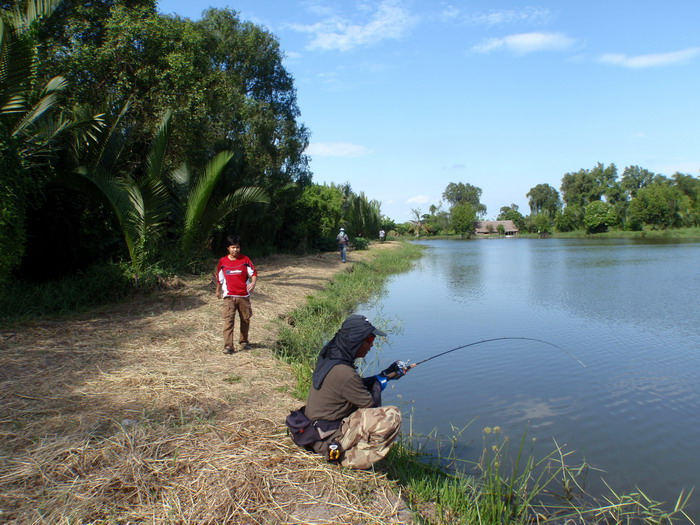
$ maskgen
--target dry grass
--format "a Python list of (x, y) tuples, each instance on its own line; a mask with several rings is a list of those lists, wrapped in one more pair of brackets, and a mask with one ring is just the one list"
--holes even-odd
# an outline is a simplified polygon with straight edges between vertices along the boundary
[[(288, 395), (294, 384), (293, 373), (271, 353), (280, 319), (327, 283), (334, 273), (348, 269), (335, 254), (302, 258), (276, 257), (255, 261), (261, 274), (253, 301), (254, 314), (251, 330), (253, 349), (227, 356), (222, 353), (220, 306), (207, 279), (184, 280), (185, 286), (69, 319), (26, 323), (0, 333), (0, 522), (21, 524), (118, 523), (404, 523), (410, 520), (395, 485), (379, 474), (338, 469), (295, 447), (284, 432), (283, 418), (301, 403)], [(352, 252), (350, 260), (371, 257), (371, 252)], [(390, 242), (372, 248), (389, 249)]]

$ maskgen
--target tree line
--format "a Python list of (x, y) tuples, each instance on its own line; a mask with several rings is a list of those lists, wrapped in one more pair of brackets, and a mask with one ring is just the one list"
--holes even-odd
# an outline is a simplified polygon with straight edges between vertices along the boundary
[[(632, 231), (647, 229), (664, 229), (700, 226), (700, 178), (677, 172), (670, 178), (635, 165), (626, 167), (619, 178), (617, 166), (598, 163), (595, 167), (567, 173), (562, 177), (560, 191), (548, 184), (537, 184), (527, 193), (530, 215), (523, 215), (516, 204), (501, 207), (497, 220), (512, 220), (521, 231), (544, 234), (555, 231), (566, 232), (581, 230), (590, 233), (601, 233), (613, 228)], [(431, 235), (454, 233), (466, 236), (473, 235), (477, 222), (485, 216), (486, 208), (480, 201), (482, 190), (468, 183), (449, 183), (441, 197), (449, 204), (449, 210), (442, 209), (442, 203), (430, 206), (429, 213), (424, 214), (418, 209), (413, 210), (414, 219), (397, 228), (403, 232), (418, 235)]]
[(0, 0), (0, 284), (15, 278), (53, 279), (100, 264), (121, 263), (132, 275), (175, 264), (182, 268), (220, 250), (220, 240), (234, 231), (259, 252), (306, 250), (329, 245), (341, 224), (353, 238), (379, 229), (380, 205), (347, 185), (314, 185), (306, 154), (310, 132), (301, 122), (293, 78), (283, 65), (283, 54), (276, 36), (227, 9), (207, 9), (199, 21), (157, 13), (156, 0), (21, 0)]

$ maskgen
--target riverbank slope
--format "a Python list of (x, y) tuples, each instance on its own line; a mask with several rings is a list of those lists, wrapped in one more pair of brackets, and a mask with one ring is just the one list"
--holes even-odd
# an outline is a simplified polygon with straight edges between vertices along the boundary
[(1, 418), (0, 521), (11, 523), (285, 523), (410, 523), (396, 484), (379, 473), (341, 470), (293, 446), (282, 423), (289, 410), (301, 404), (290, 394), (296, 381), (290, 367), (274, 357), (273, 348), (283, 317), (329, 283), (335, 273), (352, 270), (354, 261), (370, 261), (378, 250), (393, 249), (390, 242), (349, 254), (349, 264), (343, 265), (335, 253), (304, 257), (272, 257), (255, 261), (261, 276), (253, 298), (252, 349), (229, 356), (222, 354), (220, 306), (208, 277), (184, 279), (179, 287), (71, 317), (26, 322), (0, 332), (0, 400), (4, 406)]

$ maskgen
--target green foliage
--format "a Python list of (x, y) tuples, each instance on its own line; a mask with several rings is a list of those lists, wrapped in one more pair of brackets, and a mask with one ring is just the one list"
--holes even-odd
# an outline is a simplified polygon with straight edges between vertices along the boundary
[(7, 285), (6, 292), (0, 295), (0, 319), (6, 320), (15, 319), (27, 316), (38, 317), (78, 311), (124, 297), (138, 288), (145, 288), (157, 282), (158, 278), (154, 273), (142, 274), (140, 280), (135, 278), (129, 267), (123, 265), (102, 263), (58, 281), (38, 283), (15, 281)]
[(639, 190), (636, 197), (630, 203), (627, 216), (628, 224), (631, 229), (640, 229), (645, 225), (654, 228), (666, 228), (682, 226), (682, 214), (683, 204), (689, 204), (683, 199), (684, 195), (676, 188), (663, 184), (655, 183), (644, 187)]
[(63, 147), (62, 139), (71, 133), (78, 141), (89, 141), (93, 133), (101, 127), (101, 116), (87, 116), (77, 119), (66, 112), (59, 111), (58, 98), (68, 85), (60, 75), (50, 79), (41, 87), (39, 76), (39, 29), (59, 3), (55, 0), (30, 0), (10, 9), (0, 11), (0, 175), (0, 244), (3, 248), (0, 258), (0, 286), (19, 263), (25, 251), (26, 225), (25, 215), (29, 202), (34, 200), (53, 173), (50, 163), (53, 155)]
[(525, 217), (518, 211), (519, 207), (515, 204), (511, 204), (511, 206), (505, 206), (501, 208), (497, 220), (512, 220), (519, 230), (525, 230)]
[(555, 225), (558, 231), (563, 232), (570, 232), (580, 228), (583, 224), (584, 209), (573, 205), (567, 206), (555, 217)]
[(530, 231), (538, 234), (541, 236), (546, 236), (552, 233), (552, 219), (546, 214), (539, 214), (531, 217)]
[(448, 202), (453, 206), (467, 203), (471, 205), (475, 212), (479, 217), (483, 217), (486, 213), (486, 206), (480, 203), (480, 198), (482, 193), (481, 189), (470, 184), (461, 183), (449, 183), (442, 195), (444, 200)]
[(584, 224), (588, 233), (598, 233), (607, 231), (609, 226), (614, 225), (616, 220), (616, 215), (613, 206), (607, 202), (595, 201), (590, 203), (585, 207)]
[(561, 207), (561, 200), (559, 194), (556, 189), (547, 184), (539, 184), (531, 189), (526, 195), (529, 200), (529, 204), (532, 214), (535, 215), (542, 213), (546, 213), (550, 217), (554, 217)]
[(352, 242), (353, 245), (355, 249), (360, 250), (367, 250), (369, 247), (370, 243), (369, 239), (368, 239), (361, 237), (355, 237)]
[(13, 143), (5, 131), (4, 126), (0, 123), (0, 245), (2, 249), (0, 253), (0, 291), (9, 276), (11, 271), (20, 261), (24, 252), (25, 233), (24, 220), (23, 200), (18, 193), (24, 185), (24, 175), (19, 155)]
[(653, 173), (645, 169), (635, 165), (626, 167), (623, 173), (620, 185), (627, 194), (632, 198), (636, 197), (638, 190), (652, 183), (655, 177)]
[(349, 236), (368, 236), (376, 235), (381, 226), (381, 221), (380, 202), (368, 199), (362, 191), (358, 194), (350, 192), (345, 201), (343, 220)]
[(342, 216), (343, 194), (337, 187), (324, 185), (311, 184), (304, 188), (286, 218), (290, 228), (286, 232), (285, 245), (292, 249), (304, 251), (308, 249), (320, 249), (326, 251), (332, 250), (336, 248), (335, 236), (341, 223)]
[(477, 211), (471, 203), (465, 202), (453, 206), (450, 211), (450, 218), (452, 227), (456, 233), (464, 237), (471, 237), (474, 233), (477, 221)]
[(329, 340), (347, 315), (360, 303), (379, 293), (388, 275), (408, 270), (422, 252), (423, 247), (408, 243), (402, 243), (398, 249), (379, 251), (370, 264), (362, 263), (354, 263), (352, 272), (342, 273), (336, 276), (329, 287), (309, 299), (306, 305), (296, 310), (290, 314), (287, 325), (282, 328), (276, 351), (282, 359), (292, 364), (298, 381), (295, 395), (301, 399), (305, 398), (311, 383), (311, 375), (317, 356), (325, 341)]
[[(121, 155), (121, 163), (136, 183), (141, 179), (161, 115), (172, 109), (173, 119), (164, 166), (170, 172), (185, 160), (193, 173), (200, 174), (220, 151), (232, 151), (236, 154), (222, 173), (210, 203), (213, 208), (219, 204), (218, 195), (230, 195), (240, 188), (262, 187), (273, 200), (269, 206), (257, 205), (247, 207), (245, 214), (202, 214), (203, 218), (219, 216), (214, 227), (221, 231), (235, 231), (251, 241), (266, 243), (277, 242), (289, 208), (293, 205), (292, 193), (286, 189), (291, 182), (306, 184), (310, 178), (307, 158), (303, 153), (308, 144), (308, 130), (296, 121), (299, 114), (293, 80), (282, 64), (283, 56), (276, 37), (261, 27), (241, 20), (235, 11), (210, 9), (199, 22), (156, 13), (155, 2), (148, 0), (132, 0), (128, 2), (100, 3), (90, 8), (79, 5), (67, 12), (63, 24), (55, 26), (46, 45), (47, 73), (62, 72), (76, 86), (71, 95), (74, 101), (97, 107), (105, 103), (105, 92), (110, 94), (110, 107), (121, 107), (130, 100), (129, 123), (122, 129), (128, 139), (128, 146)], [(179, 218), (167, 229), (178, 228), (184, 219)], [(199, 240), (186, 240), (195, 247)]]
[(575, 206), (584, 207), (589, 203), (598, 200), (609, 191), (609, 189), (615, 182), (617, 178), (617, 169), (615, 165), (611, 164), (607, 167), (599, 163), (591, 170), (582, 169), (577, 172), (565, 174), (562, 179), (561, 190), (563, 199), (567, 206), (571, 205)]

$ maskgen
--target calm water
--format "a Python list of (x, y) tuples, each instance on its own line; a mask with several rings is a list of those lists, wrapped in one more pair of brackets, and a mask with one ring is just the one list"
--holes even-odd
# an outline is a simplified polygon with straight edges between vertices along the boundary
[[(459, 350), (420, 365), (385, 391), (385, 403), (402, 406), (407, 433), (409, 418), (415, 433), (455, 434), (454, 428), (467, 426), (458, 439), (458, 453), (463, 459), (476, 460), (482, 450), (483, 427), (501, 426), (505, 435), (518, 442), (525, 432), (534, 439), (537, 458), (553, 450), (553, 440), (573, 453), (570, 463), (582, 458), (603, 471), (602, 476), (614, 489), (629, 492), (638, 487), (657, 500), (674, 501), (682, 488), (700, 487), (700, 317), (698, 310), (700, 291), (700, 242), (564, 239), (493, 239), (489, 240), (427, 242), (428, 251), (411, 272), (391, 278), (386, 295), (362, 312), (394, 329), (378, 360), (382, 366), (398, 358), (415, 362), (455, 347), (484, 339), (510, 336), (542, 339), (564, 348), (585, 364), (585, 368), (564, 351), (536, 342), (519, 340), (494, 342)], [(588, 475), (587, 488), (594, 494), (603, 492), (597, 473)], [(700, 492), (693, 499), (689, 515), (700, 518)]]

